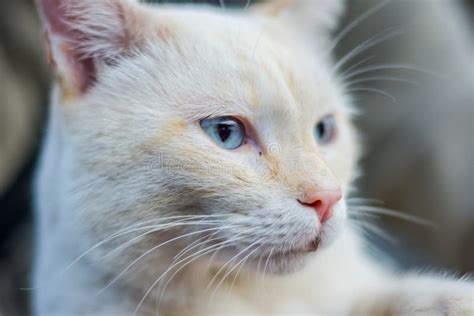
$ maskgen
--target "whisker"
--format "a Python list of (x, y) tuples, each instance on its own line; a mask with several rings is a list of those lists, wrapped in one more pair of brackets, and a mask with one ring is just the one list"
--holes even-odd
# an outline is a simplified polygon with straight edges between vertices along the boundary
[[(203, 233), (209, 231), (213, 231), (219, 228), (209, 228), (210, 229), (206, 229), (189, 233), (175, 237), (159, 244), (158, 245), (153, 247), (145, 252), (137, 258), (134, 260), (128, 265), (111, 281), (104, 287), (100, 290), (98, 291), (97, 295), (100, 295), (102, 293), (112, 285), (122, 276), (134, 265), (139, 261), (149, 254), (155, 251), (161, 247), (170, 243), (177, 240), (187, 237)], [(226, 226), (228, 227), (223, 227), (226, 228), (233, 228), (237, 226)]]
[(350, 60), (368, 49), (396, 36), (403, 34), (403, 31), (391, 28), (390, 28), (370, 38), (357, 46), (339, 60), (334, 67), (334, 71), (336, 72), (345, 64)]
[(431, 221), (417, 216), (404, 213), (394, 210), (385, 208), (369, 206), (358, 206), (351, 209), (361, 212), (365, 212), (369, 214), (383, 215), (403, 220), (414, 223), (420, 225), (430, 227), (436, 229), (437, 225)]
[[(153, 289), (163, 278), (168, 272), (178, 264), (182, 262), (188, 258), (184, 258), (175, 264), (171, 266), (162, 274), (155, 280), (145, 293), (139, 303), (138, 303), (136, 308), (132, 316), (136, 316), (137, 313), (140, 309), (146, 299), (149, 295)], [(198, 258), (207, 254), (213, 251), (213, 249), (206, 251), (208, 252), (204, 251), (207, 249), (203, 249), (201, 254), (197, 257), (196, 254), (191, 255), (196, 257), (192, 259), (189, 263), (193, 261), (198, 259)], [(211, 246), (207, 248), (215, 247), (215, 245)], [(182, 268), (187, 265), (185, 263), (185, 265), (180, 268)], [(159, 308), (157, 305), (157, 310), (159, 310)]]
[[(224, 247), (224, 244), (223, 246), (218, 248), (211, 256), (208, 261), (207, 268), (208, 269), (209, 269), (214, 261), (215, 258), (218, 254)], [(243, 236), (239, 238), (237, 238), (237, 240), (241, 240), (246, 238), (245, 234), (254, 230), (254, 228), (252, 228), (247, 230), (246, 230), (236, 235), (236, 237), (239, 236)], [(236, 241), (234, 237), (232, 240)]]
[(390, 1), (391, 0), (387, 0), (379, 3), (368, 10), (355, 19), (351, 22), (342, 30), (340, 32), (334, 39), (329, 49), (329, 53), (333, 51), (338, 45), (343, 38), (363, 22), (376, 13), (386, 6)]
[[(83, 182), (79, 184), (69, 190), (69, 193), (74, 194), (80, 193), (82, 191), (88, 189), (96, 184), (100, 182), (105, 181), (111, 178), (111, 175), (106, 175), (104, 176), (100, 176), (95, 179), (91, 181), (85, 182), (87, 181), (81, 181)], [(119, 176), (124, 172), (118, 172), (114, 174), (112, 175), (114, 176)]]
[(218, 240), (220, 237), (213, 238), (209, 239), (209, 238), (214, 236), (219, 233), (217, 231), (213, 233), (214, 234), (204, 236), (198, 239), (184, 248), (172, 258), (175, 260), (177, 260), (196, 247), (198, 247), (203, 244), (214, 241), (214, 240)]
[[(236, 281), (242, 269), (245, 265), (252, 254), (259, 250), (262, 246), (261, 244), (259, 247), (258, 247), (253, 251), (248, 254), (244, 259), (246, 259), (241, 263), (239, 265), (238, 263), (239, 267), (235, 274), (230, 287), (229, 292), (233, 293), (232, 292), (233, 289)], [(261, 259), (261, 256), (260, 257)]]
[(344, 77), (345, 76), (353, 70), (364, 64), (369, 61), (376, 57), (374, 56), (370, 56), (366, 58), (365, 58), (358, 62), (353, 65), (352, 65), (347, 69), (342, 72), (342, 76)]
[[(209, 302), (213, 302), (212, 301), (220, 286), (229, 275), (245, 258), (240, 261), (224, 274), (220, 281), (216, 286), (210, 297)], [(238, 259), (239, 256), (243, 254), (250, 249), (264, 240), (266, 238), (262, 238), (251, 244), (242, 250), (236, 255), (229, 260), (224, 266), (226, 266), (231, 263)], [(261, 247), (258, 247), (248, 255), (252, 255), (255, 251), (259, 249)], [(206, 289), (207, 292), (207, 290), (213, 282), (214, 278), (213, 278)], [(220, 274), (219, 273), (219, 272), (217, 272), (214, 277)]]
[[(230, 244), (235, 241), (233, 238), (232, 240), (228, 240), (218, 244), (214, 245), (212, 245), (193, 254), (184, 258), (168, 267), (167, 270), (158, 277), (149, 288), (144, 295), (141, 300), (138, 304), (133, 314), (133, 316), (135, 316), (147, 297), (153, 289), (164, 277), (169, 272), (173, 269), (179, 264), (189, 259), (189, 258), (193, 258), (194, 259), (190, 261), (194, 261), (201, 257), (214, 251), (214, 248), (218, 248), (224, 243)], [(183, 265), (180, 269), (184, 268), (184, 266)], [(199, 254), (198, 258), (196, 256)], [(190, 263), (189, 261), (186, 265)]]
[[(129, 234), (133, 232), (157, 227), (157, 225), (144, 226), (140, 227), (140, 224), (135, 225), (130, 226), (132, 227), (137, 227), (131, 230), (129, 226), (125, 229), (120, 230), (120, 231), (110, 235), (104, 239), (94, 245), (80, 255), (75, 259), (67, 266), (62, 270), (60, 274), (62, 274), (72, 267), (72, 266), (78, 262), (83, 258), (93, 251), (106, 243), (111, 241), (119, 237)], [(166, 227), (176, 225), (182, 222), (175, 222), (171, 223), (162, 224), (164, 228), (168, 228)]]
[[(178, 259), (188, 252), (199, 245), (200, 245), (199, 241), (203, 239), (209, 238), (214, 236), (220, 232), (220, 229), (209, 236), (204, 236), (199, 239), (186, 247), (182, 250), (176, 255), (175, 254), (174, 260)], [(233, 222), (232, 224), (235, 225), (244, 223), (250, 221), (250, 219), (245, 218), (245, 219)], [(211, 242), (217, 240), (218, 240), (222, 237), (215, 237), (217, 238), (212, 238), (205, 241), (204, 243)], [(236, 236), (252, 231), (254, 229), (248, 229), (250, 230), (245, 230)], [(199, 242), (197, 246), (196, 242)]]
[(258, 272), (260, 272), (260, 269), (261, 265), (264, 255), (265, 254), (261, 254), (259, 258), (259, 259), (256, 270)]
[[(223, 265), (221, 267), (214, 275), (213, 277), (208, 284), (205, 290), (206, 292), (210, 290), (210, 288), (217, 278), (224, 270), (230, 264), (237, 259), (238, 256), (241, 255), (242, 251), (239, 251), (237, 254), (230, 259)], [(210, 304), (210, 301), (209, 302)]]
[[(216, 248), (227, 245), (234, 242), (238, 240), (238, 237), (237, 240), (234, 239), (230, 241), (221, 242), (211, 246), (205, 249), (213, 248), (213, 252), (215, 250), (214, 248)], [(213, 238), (213, 239), (203, 242), (198, 245), (196, 245), (193, 247), (188, 250), (190, 250), (193, 248), (199, 247), (209, 242), (220, 239), (221, 238)], [(169, 282), (173, 276), (179, 272), (182, 268), (180, 268), (171, 276), (167, 283), (169, 283)], [(189, 258), (191, 258), (196, 254), (191, 254), (181, 261), (185, 260)], [(177, 259), (178, 259), (184, 255), (178, 256), (173, 260), (172, 267), (173, 265), (173, 263), (177, 261)], [(242, 234), (238, 234), (237, 236), (238, 236)]]
[(350, 93), (351, 92), (371, 92), (382, 95), (388, 98), (394, 103), (396, 103), (396, 98), (392, 95), (382, 90), (374, 88), (364, 87), (355, 87), (353, 88), (347, 89), (346, 91)]
[(379, 205), (383, 205), (385, 204), (382, 200), (378, 199), (369, 198), (359, 197), (348, 197), (347, 199), (346, 197), (346, 201), (349, 205), (353, 205), (356, 206), (356, 204), (365, 203), (363, 204), (371, 203)]
[(343, 77), (344, 81), (349, 79), (365, 73), (370, 72), (381, 70), (406, 70), (418, 72), (426, 74), (434, 77), (438, 77), (435, 73), (428, 70), (411, 65), (407, 64), (399, 64), (393, 63), (395, 64), (388, 64), (372, 65), (365, 67), (361, 68), (350, 73)]
[(174, 277), (183, 269), (191, 263), (205, 255), (209, 254), (216, 248), (222, 246), (220, 245), (227, 241), (222, 242), (215, 245), (212, 245), (186, 257), (178, 262), (175, 261), (178, 259), (174, 259), (171, 265), (162, 275), (163, 278), (166, 274), (179, 264), (187, 260), (189, 260), (180, 266), (168, 279), (164, 286), (160, 286), (157, 291), (156, 304), (156, 310), (157, 314), (158, 314), (166, 289), (171, 282)]
[[(63, 276), (66, 272), (81, 260), (95, 250), (101, 246), (115, 239), (128, 234), (139, 231), (146, 230), (153, 228), (157, 231), (159, 229), (155, 229), (160, 225), (156, 225), (140, 227), (138, 223), (138, 228), (130, 229), (128, 227), (108, 236), (104, 239), (94, 245), (77, 257), (68, 265), (60, 271), (54, 276), (52, 277), (51, 282), (58, 279)], [(174, 222), (170, 223), (162, 224), (161, 229), (166, 229), (177, 226), (181, 224), (180, 222)], [(39, 288), (31, 288), (28, 290), (36, 290)]]
[[(65, 272), (69, 269), (75, 264), (83, 258), (94, 250), (106, 243), (118, 237), (137, 231), (147, 229), (154, 226), (150, 226), (140, 227), (140, 225), (147, 224), (154, 222), (160, 221), (180, 219), (192, 219), (199, 218), (214, 217), (221, 216), (221, 214), (217, 215), (187, 215), (173, 216), (141, 222), (130, 226), (124, 229), (122, 229), (117, 232), (110, 235), (104, 239), (94, 245), (80, 255), (75, 259), (74, 259), (72, 263), (62, 270), (61, 274)], [(172, 225), (180, 222), (179, 220), (178, 222), (166, 223), (166, 225)], [(227, 214), (223, 216), (229, 216)], [(136, 229), (129, 229), (134, 228)]]
[[(150, 234), (163, 230), (162, 226), (156, 229), (152, 229), (135, 237), (119, 246), (113, 250), (103, 257), (104, 260), (106, 260), (122, 250), (132, 245), (140, 240), (144, 237)], [(206, 226), (214, 224), (220, 224), (226, 221), (209, 221), (205, 222), (199, 221), (201, 222), (191, 222), (173, 223), (169, 223), (170, 227), (166, 227), (166, 229), (177, 227), (196, 226)], [(151, 229), (157, 226), (149, 226)]]
[(416, 82), (411, 80), (402, 78), (394, 77), (367, 77), (369, 78), (364, 78), (351, 81), (347, 83), (346, 82), (346, 87), (349, 87), (355, 84), (360, 83), (366, 82), (381, 81), (388, 81), (404, 83), (409, 84), (415, 86), (419, 86), (419, 83)]
[(204, 219), (225, 218), (232, 215), (231, 213), (227, 213), (223, 214), (219, 214), (201, 215), (179, 215), (162, 218), (160, 218), (152, 219), (141, 222), (134, 224), (128, 228), (145, 224), (150, 224), (156, 222), (160, 222), (164, 220), (173, 220), (177, 219), (178, 220), (180, 219), (185, 220)]
[(369, 238), (373, 237), (374, 234), (380, 237), (390, 243), (394, 245), (398, 243), (398, 240), (389, 233), (383, 230), (372, 223), (365, 221), (356, 220), (352, 219), (352, 222), (356, 227), (358, 229), (365, 235)]
[[(215, 273), (213, 277), (208, 284), (205, 290), (205, 291), (209, 291), (212, 285), (216, 279), (223, 271), (227, 266), (228, 265), (237, 259), (242, 253), (248, 249), (248, 247), (243, 250), (240, 251), (234, 256), (230, 259)], [(253, 245), (252, 243), (251, 245)]]
[[(262, 294), (264, 295), (266, 290), (265, 287), (265, 278), (266, 274), (270, 259), (272, 257), (274, 250), (275, 252), (275, 247), (272, 247), (269, 253), (265, 262), (264, 268), (263, 271), (261, 280)], [(266, 300), (262, 300), (263, 302)]]
[[(216, 250), (220, 249), (224, 246), (228, 246), (233, 244), (240, 239), (242, 239), (246, 237), (244, 236), (245, 237), (231, 239), (206, 248), (205, 250), (208, 249), (212, 249), (209, 251), (207, 251), (201, 255), (197, 256), (196, 258), (195, 254), (191, 255), (180, 261), (181, 262), (189, 258), (191, 258), (192, 259), (184, 264), (173, 273), (169, 278), (163, 288), (160, 286), (159, 292), (161, 292), (161, 293), (157, 307), (158, 310), (160, 305), (161, 307), (161, 303), (167, 287), (173, 278), (183, 269), (188, 265), (199, 258)], [(251, 230), (245, 230), (247, 231), (237, 234), (237, 236), (240, 236)], [(172, 268), (178, 264), (177, 262), (176, 264), (172, 264), (170, 268)], [(165, 275), (170, 269), (169, 269), (162, 275)]]

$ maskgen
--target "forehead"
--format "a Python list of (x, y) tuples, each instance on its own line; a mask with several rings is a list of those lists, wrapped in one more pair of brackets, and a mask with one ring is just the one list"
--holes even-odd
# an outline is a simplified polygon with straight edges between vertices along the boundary
[(174, 18), (174, 35), (170, 42), (173, 49), (167, 51), (159, 50), (161, 54), (166, 53), (170, 58), (161, 67), (160, 72), (166, 72), (163, 68), (172, 69), (173, 77), (183, 77), (191, 86), (186, 87), (181, 91), (192, 90), (187, 100), (190, 104), (187, 108), (192, 109), (193, 102), (196, 106), (204, 105), (211, 114), (256, 116), (255, 114), (276, 116), (289, 118), (297, 116), (310, 117), (312, 113), (321, 113), (330, 111), (332, 106), (338, 103), (338, 89), (325, 58), (321, 53), (309, 48), (301, 41), (293, 39), (286, 29), (271, 20), (249, 14), (238, 14), (207, 11), (181, 10), (163, 13)]

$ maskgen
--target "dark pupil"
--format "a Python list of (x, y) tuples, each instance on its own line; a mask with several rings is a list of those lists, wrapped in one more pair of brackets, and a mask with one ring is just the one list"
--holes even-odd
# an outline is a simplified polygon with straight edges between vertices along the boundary
[(223, 124), (219, 124), (217, 127), (218, 132), (219, 136), (220, 137), (222, 142), (226, 142), (230, 136), (232, 131), (231, 126), (229, 125)]
[(326, 132), (326, 127), (324, 123), (322, 122), (318, 124), (317, 128), (318, 132), (318, 136), (323, 139)]

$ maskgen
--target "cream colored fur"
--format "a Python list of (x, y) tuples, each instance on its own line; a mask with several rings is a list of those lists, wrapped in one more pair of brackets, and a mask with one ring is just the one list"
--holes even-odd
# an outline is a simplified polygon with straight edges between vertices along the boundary
[[(126, 1), (66, 1), (70, 15), (81, 14), (71, 25), (78, 31), (90, 35), (87, 40), (76, 42), (57, 34), (49, 27), (49, 36), (59, 82), (52, 94), (49, 124), (36, 184), (36, 198), (38, 226), (34, 288), (34, 311), (36, 315), (190, 315), (352, 315), (386, 314), (467, 315), (473, 312), (474, 287), (468, 280), (460, 281), (439, 276), (399, 275), (367, 256), (359, 237), (348, 221), (345, 201), (337, 203), (333, 217), (322, 227), (315, 213), (300, 205), (297, 200), (308, 186), (340, 184), (347, 198), (356, 169), (358, 142), (350, 122), (352, 111), (350, 97), (346, 94), (327, 54), (329, 34), (342, 7), (342, 2), (330, 0), (275, 1), (242, 13), (190, 6), (152, 6)], [(259, 141), (231, 152), (215, 146), (200, 128), (199, 121), (206, 116), (234, 115), (247, 119)], [(75, 71), (64, 54), (64, 43), (76, 50), (80, 59), (94, 57), (97, 81), (88, 89), (79, 88)], [(325, 147), (318, 146), (312, 135), (314, 123), (331, 112), (339, 123), (336, 143)], [(183, 249), (204, 240), (205, 235), (229, 242), (228, 246), (206, 254), (201, 250), (213, 245), (211, 241), (176, 257)], [(310, 243), (316, 233), (322, 236), (321, 247), (314, 253), (292, 252)], [(241, 250), (243, 255), (226, 265)]]

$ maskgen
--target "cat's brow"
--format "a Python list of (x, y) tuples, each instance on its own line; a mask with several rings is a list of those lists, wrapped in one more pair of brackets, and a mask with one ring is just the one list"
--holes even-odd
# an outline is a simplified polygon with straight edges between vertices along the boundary
[(188, 119), (192, 121), (199, 120), (205, 118), (217, 117), (224, 116), (234, 116), (250, 118), (254, 115), (251, 110), (252, 107), (245, 101), (227, 102), (223, 101), (221, 102), (217, 102), (214, 100), (207, 103), (202, 102), (196, 103), (184, 104), (180, 105), (186, 109), (187, 109), (187, 115)]

